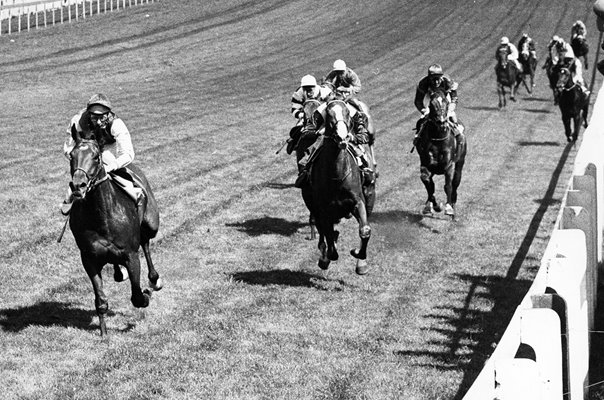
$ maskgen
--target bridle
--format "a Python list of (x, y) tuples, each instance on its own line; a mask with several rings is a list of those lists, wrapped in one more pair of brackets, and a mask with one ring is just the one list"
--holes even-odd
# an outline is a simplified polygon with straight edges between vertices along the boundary
[(86, 179), (86, 189), (83, 193), (84, 195), (88, 193), (95, 188), (101, 183), (109, 178), (109, 174), (105, 174), (101, 177), (103, 170), (101, 155), (98, 144), (95, 140), (91, 139), (81, 139), (76, 145), (72, 151), (72, 152), (77, 149), (83, 145), (91, 145), (97, 149), (97, 153), (95, 157), (98, 159), (97, 166), (94, 176), (91, 177), (91, 173), (87, 170), (79, 166), (79, 165), (74, 168), (71, 174), (72, 180), (70, 183), (72, 190), (74, 189), (73, 178), (76, 172), (81, 171), (85, 175)]

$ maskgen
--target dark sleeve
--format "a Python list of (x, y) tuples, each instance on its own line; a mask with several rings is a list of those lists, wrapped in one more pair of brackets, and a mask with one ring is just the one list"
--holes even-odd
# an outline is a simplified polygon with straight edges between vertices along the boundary
[(423, 100), (424, 102), (424, 97), (426, 93), (425, 87), (426, 77), (419, 82), (419, 83), (416, 89), (415, 99), (414, 100), (414, 104), (417, 109), (417, 110), (421, 112), (424, 107)]

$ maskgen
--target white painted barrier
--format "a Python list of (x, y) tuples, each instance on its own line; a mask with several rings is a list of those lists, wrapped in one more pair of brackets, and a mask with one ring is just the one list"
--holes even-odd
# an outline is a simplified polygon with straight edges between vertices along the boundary
[(129, 6), (152, 2), (155, 0), (0, 0), (0, 36), (4, 33), (10, 34), (24, 30), (29, 30), (33, 27), (37, 29), (43, 26), (54, 25), (57, 23), (71, 22), (73, 20), (85, 19), (87, 15), (90, 16), (97, 14), (109, 12)]
[[(598, 267), (603, 265), (602, 251), (604, 222), (604, 118), (604, 88), (600, 88), (591, 116), (589, 126), (583, 134), (581, 145), (576, 155), (572, 177), (569, 182), (558, 218), (534, 281), (513, 316), (493, 353), (463, 398), (464, 400), (507, 399), (557, 399), (585, 400), (589, 394), (589, 373), (590, 331), (593, 331), (599, 278)], [(534, 357), (528, 357), (518, 351), (522, 348), (529, 348)]]

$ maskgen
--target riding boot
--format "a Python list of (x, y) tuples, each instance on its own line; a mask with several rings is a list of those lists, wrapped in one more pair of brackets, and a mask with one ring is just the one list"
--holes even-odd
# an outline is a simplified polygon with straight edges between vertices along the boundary
[(302, 168), (304, 169), (301, 169), (297, 178), (294, 184), (295, 188), (303, 188), (307, 186), (310, 183), (309, 178), (308, 172), (306, 168)]

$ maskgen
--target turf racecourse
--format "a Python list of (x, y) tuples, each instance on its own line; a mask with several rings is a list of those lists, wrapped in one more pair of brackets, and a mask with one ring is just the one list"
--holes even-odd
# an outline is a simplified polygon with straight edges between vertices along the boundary
[[(5, 399), (461, 399), (493, 348), (536, 272), (570, 174), (576, 148), (566, 144), (562, 124), (543, 72), (539, 67), (533, 96), (521, 89), (517, 101), (498, 111), (494, 69), (494, 49), (503, 34), (516, 42), (525, 30), (537, 41), (541, 67), (547, 42), (554, 33), (568, 38), (573, 21), (583, 19), (588, 27), (592, 61), (598, 44), (591, 1), (406, 1), (397, 0), (341, 2), (164, 0), (44, 30), (0, 37), (1, 116), (0, 177), (0, 389)], [(150, 246), (165, 287), (145, 310), (131, 307), (129, 285), (105, 279), (109, 297), (108, 340), (100, 339), (91, 285), (80, 263), (77, 248), (69, 231), (60, 245), (56, 241), (64, 219), (57, 212), (69, 178), (61, 147), (68, 121), (97, 90), (108, 95), (132, 132), (138, 165), (147, 172), (161, 209), (161, 234)], [(293, 183), (296, 172), (293, 157), (275, 153), (291, 127), (290, 96), (305, 73), (326, 76), (334, 59), (342, 58), (359, 74), (364, 87), (360, 97), (371, 106), (378, 130), (376, 150), (380, 171), (369, 252), (370, 274), (359, 278), (347, 251), (358, 243), (357, 225), (349, 219), (340, 224), (341, 259), (325, 272), (318, 269), (316, 243), (307, 240), (307, 212)], [(468, 127), (469, 150), (454, 222), (440, 215), (423, 219), (419, 213), (425, 199), (417, 154), (409, 152), (417, 113), (412, 104), (415, 86), (432, 62), (439, 62), (460, 84), (459, 116)], [(442, 180), (437, 180), (437, 193), (442, 200)], [(584, 74), (589, 83), (593, 65)]]

